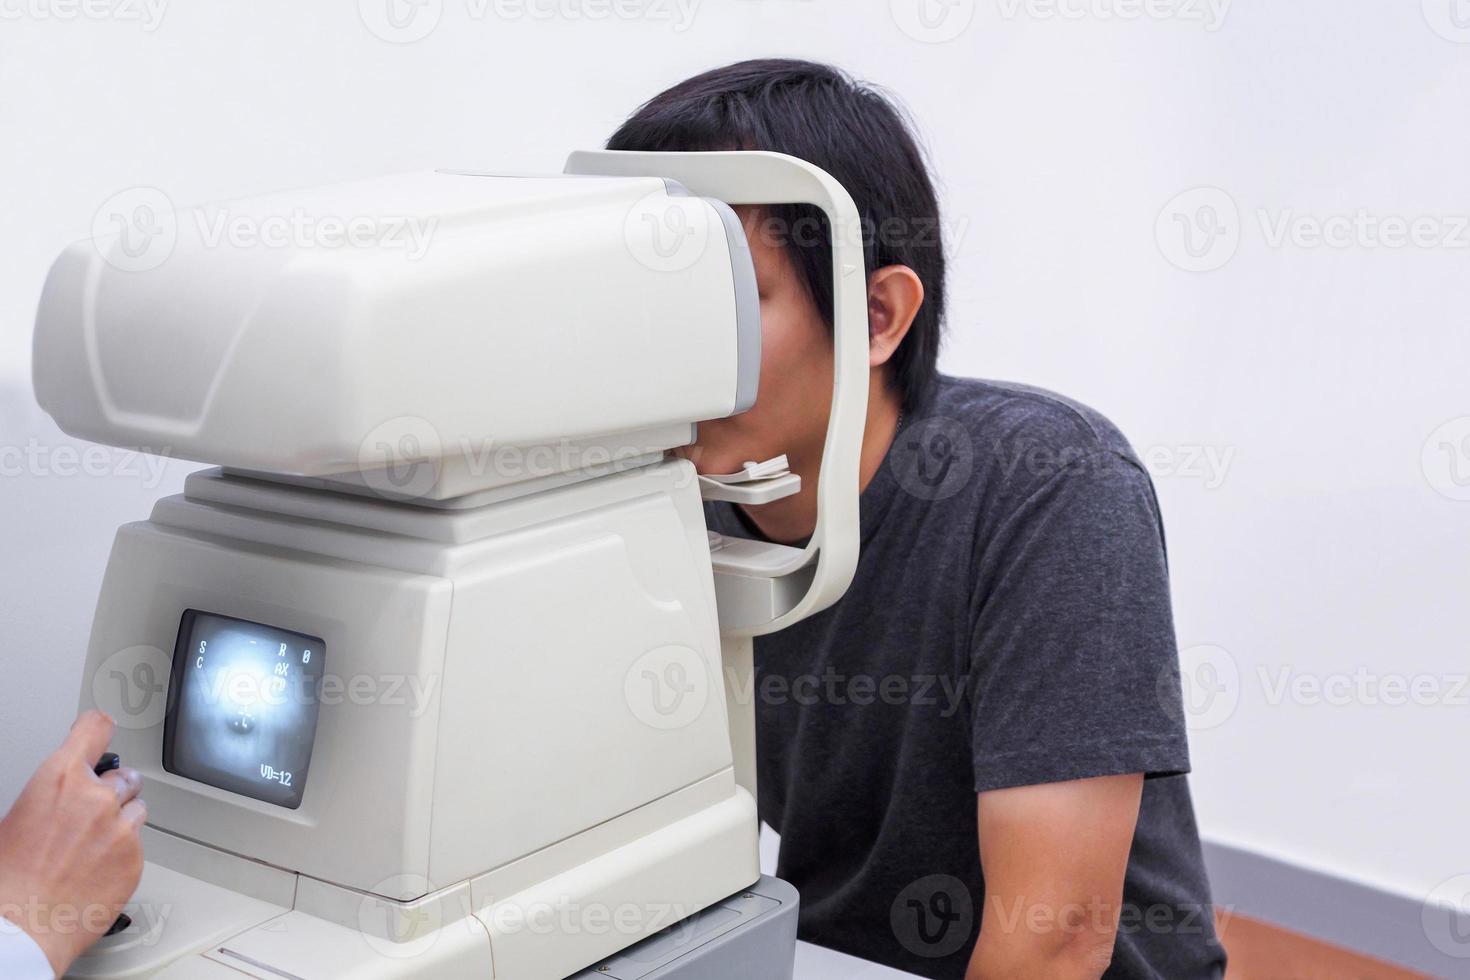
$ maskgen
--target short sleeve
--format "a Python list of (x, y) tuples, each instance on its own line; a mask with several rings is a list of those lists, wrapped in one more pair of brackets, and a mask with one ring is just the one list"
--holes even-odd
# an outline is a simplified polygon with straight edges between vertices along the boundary
[(1189, 771), (1163, 533), (1151, 480), (1135, 460), (1110, 449), (1077, 458), (1039, 483), (977, 545), (969, 681), (976, 791), (1136, 772), (1156, 776)]

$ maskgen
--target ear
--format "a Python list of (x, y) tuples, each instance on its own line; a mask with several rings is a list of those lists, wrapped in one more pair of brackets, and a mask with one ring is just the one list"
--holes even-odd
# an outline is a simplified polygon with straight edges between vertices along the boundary
[(869, 277), (868, 296), (870, 367), (879, 367), (889, 360), (910, 329), (924, 299), (924, 288), (921, 280), (911, 268), (901, 265), (892, 265), (878, 269)]

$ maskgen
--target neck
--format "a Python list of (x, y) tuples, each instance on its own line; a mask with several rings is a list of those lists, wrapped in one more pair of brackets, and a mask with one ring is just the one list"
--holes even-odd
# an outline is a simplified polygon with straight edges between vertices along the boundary
[[(800, 492), (775, 502), (742, 509), (749, 520), (769, 539), (779, 543), (794, 544), (810, 537), (817, 524), (817, 488), (825, 433), (824, 429), (814, 445), (803, 452), (787, 453), (791, 468), (802, 479)], [(869, 379), (870, 389), (859, 463), (859, 493), (866, 488), (882, 464), (895, 436), (901, 409), (900, 399), (888, 386), (882, 374), (874, 370)]]

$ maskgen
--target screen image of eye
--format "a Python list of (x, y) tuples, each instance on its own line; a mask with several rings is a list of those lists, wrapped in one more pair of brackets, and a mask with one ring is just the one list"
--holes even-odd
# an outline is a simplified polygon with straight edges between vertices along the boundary
[[(248, 735), (255, 731), (261, 716), (280, 703), (285, 692), (289, 665), (273, 655), (274, 651), (249, 635), (227, 634), (220, 643), (233, 655), (222, 668), (224, 700), (220, 707), (220, 715), (226, 729), (236, 735)], [(283, 643), (280, 650), (283, 656), (286, 648)]]

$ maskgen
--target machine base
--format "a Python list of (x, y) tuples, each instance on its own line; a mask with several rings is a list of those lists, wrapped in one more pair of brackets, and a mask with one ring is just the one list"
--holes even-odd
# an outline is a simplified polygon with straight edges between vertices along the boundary
[(796, 888), (781, 880), (763, 875), (752, 887), (668, 928), (567, 980), (792, 980), (793, 974), (799, 898)]

